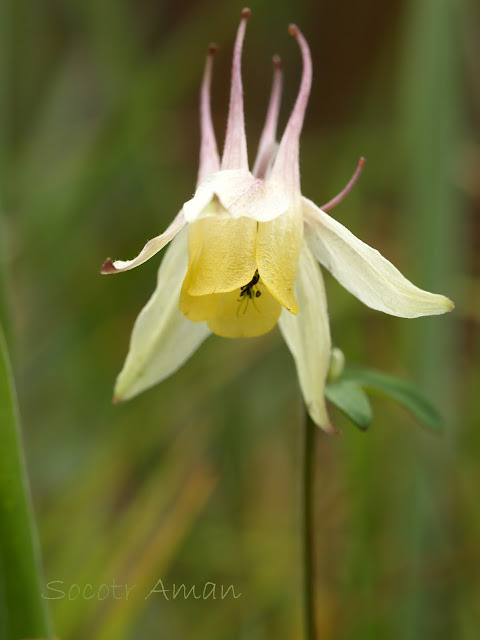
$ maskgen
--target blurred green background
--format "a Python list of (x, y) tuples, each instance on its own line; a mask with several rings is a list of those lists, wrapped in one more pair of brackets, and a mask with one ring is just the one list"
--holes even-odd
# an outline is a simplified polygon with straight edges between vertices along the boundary
[[(241, 4), (195, 0), (2, 0), (0, 9), (0, 177), (2, 292), (0, 310), (14, 361), (29, 468), (47, 581), (63, 581), (64, 592), (73, 584), (137, 584), (131, 599), (65, 598), (50, 601), (58, 638), (76, 640), (166, 640), (292, 639), (301, 637), (301, 556), (299, 546), (299, 474), (301, 410), (294, 365), (278, 331), (251, 341), (210, 338), (188, 364), (163, 384), (119, 407), (111, 404), (112, 386), (125, 357), (133, 321), (154, 288), (159, 259), (115, 279), (98, 275), (103, 259), (133, 257), (146, 240), (162, 231), (195, 189), (198, 148), (198, 94), (206, 47), (213, 40), (220, 45), (213, 81), (214, 119), (221, 148), (227, 113), (231, 52)], [(301, 145), (302, 192), (320, 205), (342, 189), (361, 154), (368, 165), (356, 189), (334, 213), (342, 223), (389, 258), (417, 285), (452, 297), (457, 309), (447, 317), (401, 320), (370, 311), (327, 276), (332, 336), (349, 360), (411, 378), (445, 414), (447, 427), (443, 438), (422, 431), (405, 411), (379, 398), (374, 400), (375, 420), (369, 432), (362, 434), (331, 409), (341, 437), (319, 436), (316, 500), (320, 640), (478, 639), (480, 631), (480, 480), (479, 269), (480, 137), (478, 130), (480, 95), (479, 5), (473, 0), (252, 1), (243, 66), (247, 131), (252, 162), (267, 103), (273, 53), (281, 54), (286, 74), (280, 126), (284, 126), (298, 89), (301, 61), (286, 25), (297, 22), (312, 46), (314, 82)], [(166, 585), (233, 585), (240, 598), (168, 600), (159, 594), (144, 598), (160, 577)]]

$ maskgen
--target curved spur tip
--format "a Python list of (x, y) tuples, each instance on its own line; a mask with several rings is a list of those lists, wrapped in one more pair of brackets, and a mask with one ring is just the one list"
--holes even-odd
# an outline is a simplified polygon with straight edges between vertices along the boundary
[(245, 19), (248, 19), (251, 15), (251, 10), (248, 8), (244, 8), (241, 13), (241, 17)]
[(289, 34), (295, 37), (297, 36), (299, 31), (298, 27), (294, 24), (290, 24), (288, 27), (288, 30)]
[(361, 156), (358, 162), (358, 166), (361, 168), (365, 167), (366, 161), (365, 157)]
[(280, 58), (278, 55), (274, 55), (272, 61), (273, 59), (273, 64), (275, 69), (282, 69), (282, 63)]
[(342, 433), (331, 423), (329, 425), (329, 429), (328, 434), (334, 436), (338, 436)]
[(104, 263), (101, 269), (101, 274), (109, 274), (116, 273), (117, 271), (110, 257)]

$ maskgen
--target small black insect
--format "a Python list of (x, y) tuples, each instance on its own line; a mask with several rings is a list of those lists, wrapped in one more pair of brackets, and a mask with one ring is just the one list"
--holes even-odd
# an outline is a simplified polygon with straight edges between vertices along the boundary
[[(241, 287), (240, 299), (246, 295), (250, 299), (253, 297), (254, 293), (252, 290), (258, 282), (260, 278), (258, 270), (256, 270), (254, 275), (250, 282), (245, 285)], [(257, 289), (255, 292), (255, 297), (259, 297), (262, 293)]]
[(240, 288), (240, 295), (237, 301), (241, 303), (245, 301), (246, 303), (245, 305), (241, 304), (237, 312), (237, 316), (239, 314), (241, 309), (243, 308), (243, 313), (245, 313), (247, 309), (249, 300), (252, 300), (255, 308), (258, 311), (253, 299), (261, 296), (261, 291), (255, 286), (259, 283), (260, 278), (258, 270), (256, 270), (250, 282)]

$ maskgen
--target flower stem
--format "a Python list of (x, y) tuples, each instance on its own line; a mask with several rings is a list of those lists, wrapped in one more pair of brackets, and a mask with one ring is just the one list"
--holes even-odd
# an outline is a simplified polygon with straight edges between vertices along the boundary
[(316, 433), (318, 428), (312, 420), (309, 414), (305, 409), (303, 444), (303, 463), (302, 494), (303, 502), (302, 524), (304, 579), (304, 612), (305, 634), (306, 640), (317, 640), (317, 627), (315, 613), (315, 562), (314, 539), (314, 513), (313, 509), (315, 441)]

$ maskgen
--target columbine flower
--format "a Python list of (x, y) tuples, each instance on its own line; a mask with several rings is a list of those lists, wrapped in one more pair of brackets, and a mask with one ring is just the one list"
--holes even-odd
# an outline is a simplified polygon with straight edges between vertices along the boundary
[(101, 273), (118, 273), (137, 267), (172, 241), (159, 270), (157, 288), (135, 323), (127, 359), (115, 385), (116, 400), (128, 399), (167, 377), (181, 366), (211, 332), (224, 337), (249, 337), (264, 334), (278, 324), (295, 360), (300, 384), (309, 413), (318, 425), (328, 431), (332, 430), (325, 405), (324, 386), (329, 366), (331, 347), (325, 292), (319, 262), (329, 270), (341, 284), (369, 307), (397, 316), (410, 318), (444, 313), (454, 307), (448, 298), (421, 290), (411, 283), (388, 261), (327, 214), (352, 188), (364, 164), (362, 158), (352, 179), (339, 195), (321, 208), (301, 195), (299, 165), (299, 139), (311, 86), (312, 68), (309, 47), (299, 29), (291, 24), (289, 31), (299, 44), (303, 62), (303, 70), (298, 97), (280, 143), (275, 144), (282, 80), (280, 60), (274, 57), (274, 80), (266, 121), (253, 171), (249, 172), (244, 122), (241, 59), (246, 23), (251, 11), (244, 9), (234, 47), (229, 114), (223, 156), (219, 158), (210, 112), (210, 86), (215, 45), (209, 48), (202, 85), (200, 107), (201, 137), (200, 164), (196, 192), (163, 234), (149, 241), (135, 259), (128, 261), (106, 261)]

